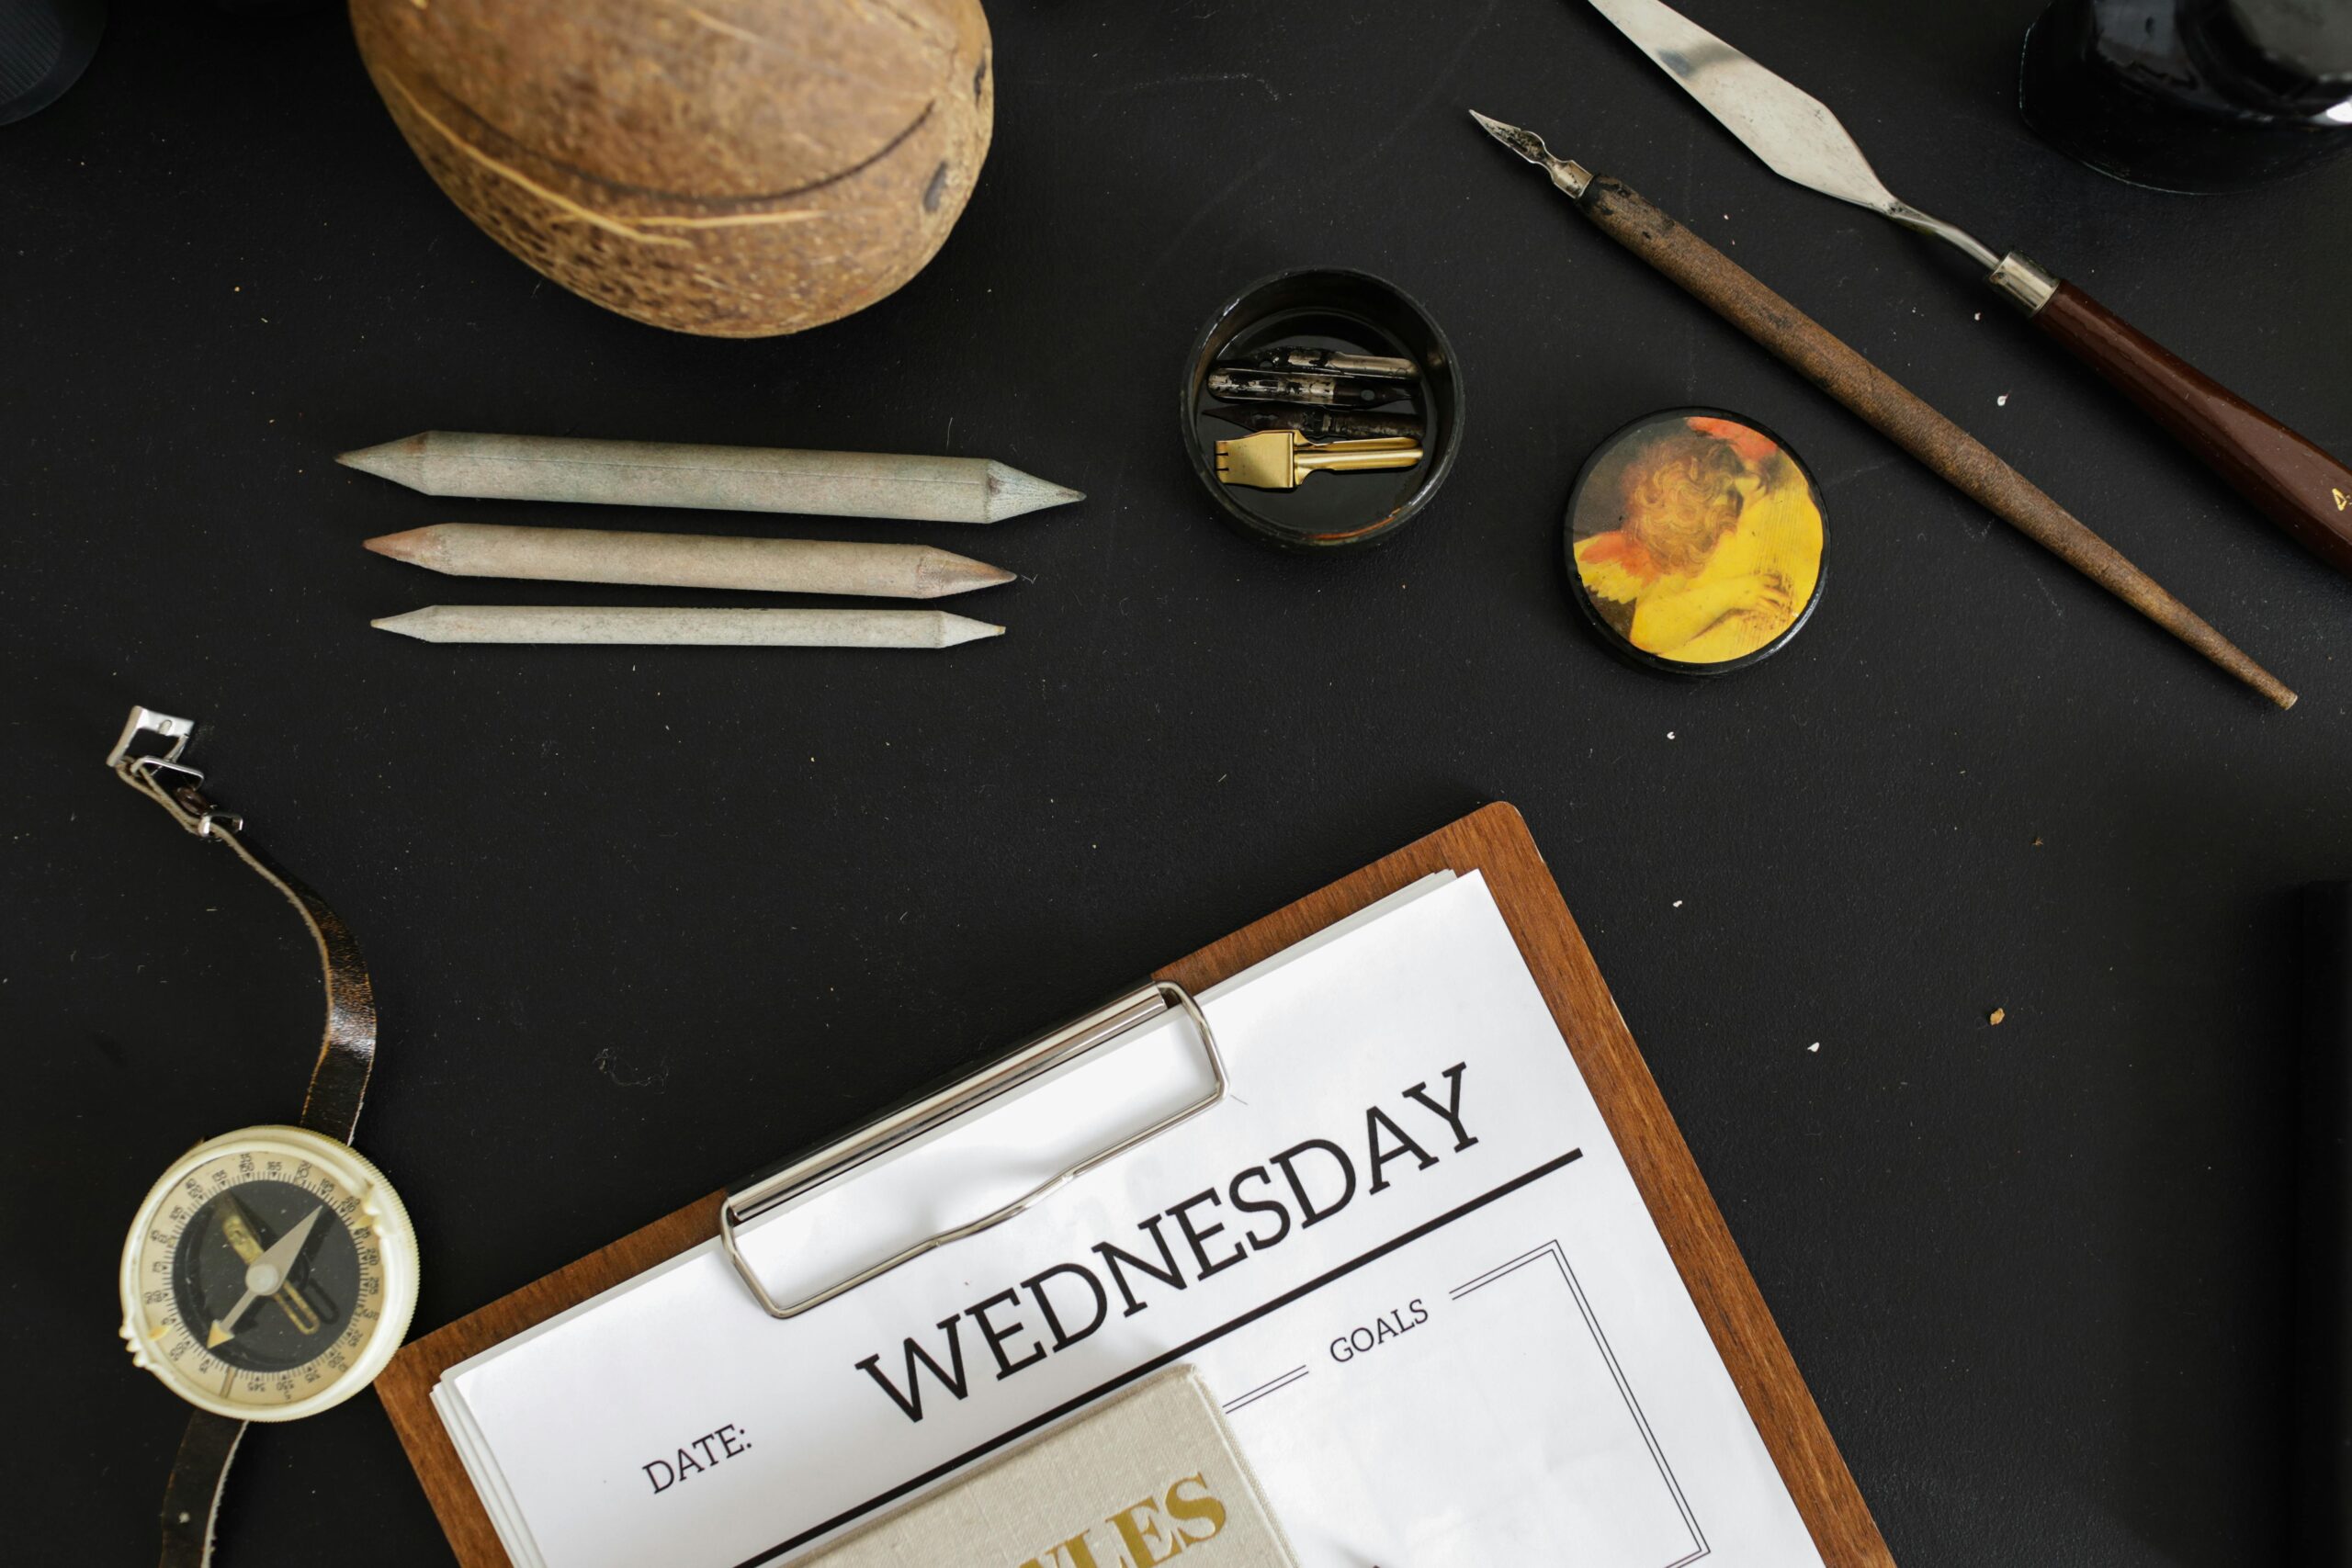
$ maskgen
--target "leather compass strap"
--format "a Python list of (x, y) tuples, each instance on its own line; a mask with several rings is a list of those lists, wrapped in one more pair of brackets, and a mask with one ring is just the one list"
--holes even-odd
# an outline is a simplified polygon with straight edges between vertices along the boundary
[(287, 897), (302, 917), (318, 947), (322, 967), (326, 1011), (324, 1029), (299, 1121), (300, 1126), (347, 1144), (352, 1140), (371, 1072), (376, 1049), (377, 1015), (369, 976), (349, 929), (319, 897), (236, 833), (219, 827), (217, 814), (210, 836), (224, 843), (247, 865)]
[[(218, 809), (199, 791), (205, 775), (177, 760), (195, 727), (187, 721), (136, 707), (108, 761), (118, 778), (164, 807), (182, 828), (200, 839), (220, 842), (293, 905), (317, 943), (322, 967), (326, 1012), (322, 1039), (300, 1117), (300, 1126), (349, 1143), (364, 1100), (376, 1050), (377, 1017), (370, 978), (351, 931), (321, 897), (244, 840), (243, 818)], [(247, 1423), (200, 1410), (192, 1415), (175, 1461), (161, 1516), (163, 1540), (160, 1568), (204, 1568), (210, 1562), (213, 1527), (228, 1468)], [(130, 747), (148, 734), (169, 743), (164, 750), (133, 755)]]
[(162, 1515), (163, 1544), (159, 1568), (202, 1568), (209, 1562), (214, 1524), (229, 1465), (248, 1423), (203, 1411), (194, 1413), (179, 1447), (167, 1486)]
[(203, 774), (164, 756), (123, 756), (114, 769), (126, 784), (162, 805), (186, 829), (198, 838), (220, 842), (293, 905), (317, 943), (322, 967), (326, 1010), (323, 1036), (300, 1119), (300, 1125), (342, 1142), (350, 1142), (365, 1095), (376, 1048), (377, 1013), (368, 973), (349, 929), (319, 896), (244, 840), (243, 818), (219, 810), (198, 792)]

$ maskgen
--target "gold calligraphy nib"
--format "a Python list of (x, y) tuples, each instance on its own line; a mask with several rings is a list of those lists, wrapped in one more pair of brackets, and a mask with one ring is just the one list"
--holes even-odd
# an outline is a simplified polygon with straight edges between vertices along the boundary
[(1350, 470), (1408, 468), (1418, 465), (1424, 454), (1413, 437), (1379, 437), (1316, 444), (1306, 441), (1295, 429), (1275, 429), (1236, 439), (1216, 441), (1216, 472), (1224, 484), (1278, 490), (1295, 489), (1310, 473), (1321, 469)]

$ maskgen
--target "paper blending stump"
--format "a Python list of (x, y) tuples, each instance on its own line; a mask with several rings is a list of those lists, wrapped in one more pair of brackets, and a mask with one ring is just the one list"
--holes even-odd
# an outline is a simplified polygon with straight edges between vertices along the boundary
[[(1776, 1472), (1825, 1562), (1840, 1564), (1891, 1561), (1765, 1310), (1515, 812), (1491, 807), (1165, 972), (1199, 990), (1434, 870), (1479, 871), (1526, 967), (1520, 978), (1566, 1038), (1622, 1158), (1626, 1191), (1638, 1191), (1689, 1293), (1683, 1307), (1713, 1340), (1727, 1383), (1754, 1417), (1753, 1464), (1767, 1483)], [(1514, 1258), (1437, 1258), (1430, 1249), (1466, 1232), (1455, 1223), (1355, 1265), (1341, 1283), (1350, 1292), (1439, 1263), (1465, 1267), (1437, 1275), (1443, 1301), (1420, 1296), (1430, 1320), (1374, 1353), (1414, 1357), (1453, 1344), (1456, 1383), (1507, 1399), (1539, 1390), (1604, 1408), (1602, 1379), (1646, 1314), (1621, 1311), (1590, 1284), (1609, 1260), (1583, 1257), (1574, 1237), (1534, 1235)], [(469, 1564), (503, 1562), (493, 1530), (424, 1396), (443, 1369), (711, 1235), (716, 1199), (698, 1204), (409, 1348), (379, 1387), (460, 1555)], [(1634, 1432), (1646, 1421), (1670, 1461), (1673, 1479), (1652, 1481), (1653, 1504), (1626, 1513), (1642, 1551), (1693, 1522), (1703, 1533), (1710, 1512), (1690, 1495), (1693, 1469), (1719, 1478), (1735, 1467), (1689, 1459), (1689, 1426), (1660, 1419), (1654, 1379), (1631, 1375), (1639, 1410), (1617, 1400)], [(1464, 1367), (1459, 1358), (1476, 1337), (1431, 1330), (1495, 1313), (1546, 1314), (1554, 1327), (1540, 1368)], [(1255, 1459), (1264, 1419), (1283, 1400), (1338, 1398), (1345, 1389), (1330, 1365), (1286, 1387), (1262, 1392), (1211, 1371), (1223, 1397), (1258, 1393), (1233, 1416)], [(1481, 1220), (1542, 1209), (1545, 1184), (1587, 1174), (1572, 1165), (1489, 1199)], [(1283, 1314), (1320, 1309), (1321, 1290), (1267, 1314), (1251, 1332), (1311, 1344), (1280, 1325)], [(1788, 1560), (1740, 1556), (1739, 1540), (1716, 1534), (1704, 1548), (1718, 1562)], [(1236, 1332), (1191, 1358), (1200, 1364), (1248, 1337)], [(1235, 1281), (1280, 1263), (1279, 1249), (1230, 1276)], [(1270, 1490), (1281, 1491), (1279, 1453), (1261, 1460)], [(1306, 1561), (1327, 1560), (1300, 1543)], [(1408, 1176), (1392, 1168), (1400, 1193)]]

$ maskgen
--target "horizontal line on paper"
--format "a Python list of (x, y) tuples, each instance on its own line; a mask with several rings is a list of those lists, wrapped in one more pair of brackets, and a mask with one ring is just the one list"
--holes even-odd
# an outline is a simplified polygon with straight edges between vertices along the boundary
[(1222, 1406), (1225, 1413), (1230, 1414), (1276, 1392), (1290, 1386), (1308, 1375), (1309, 1369), (1303, 1366), (1294, 1370), (1269, 1382), (1248, 1392)]
[(1206, 1332), (1011, 1428), (987, 1441), (738, 1563), (735, 1568), (754, 1568), (900, 1498), (1088, 1404), (1103, 1395), (1188, 1356), (1199, 1348), (1275, 1311), (1580, 1159), (1583, 1152), (1579, 1146), (1531, 1169)]

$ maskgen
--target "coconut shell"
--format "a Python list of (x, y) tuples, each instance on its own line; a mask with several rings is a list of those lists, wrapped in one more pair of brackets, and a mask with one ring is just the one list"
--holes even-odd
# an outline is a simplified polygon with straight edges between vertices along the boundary
[(351, 0), (353, 25), (367, 69), (407, 141), (443, 191), (502, 245), (566, 288), (639, 321), (704, 335), (760, 336), (796, 332), (854, 313), (899, 288), (936, 253), (968, 197), (990, 141), (995, 91), (987, 20), (977, 0)]

